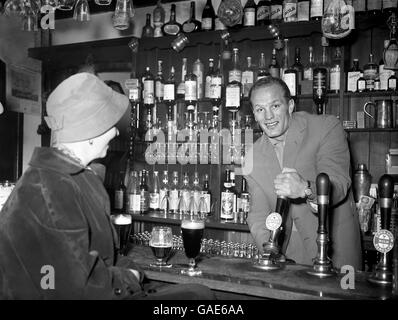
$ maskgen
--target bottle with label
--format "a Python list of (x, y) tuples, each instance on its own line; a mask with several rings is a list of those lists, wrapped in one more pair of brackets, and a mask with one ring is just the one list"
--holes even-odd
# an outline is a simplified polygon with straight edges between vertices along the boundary
[(369, 55), (369, 61), (364, 67), (364, 77), (366, 81), (366, 91), (374, 91), (375, 89), (375, 81), (378, 75), (378, 68), (377, 64), (373, 61), (373, 55), (371, 52)]
[(150, 193), (150, 201), (149, 206), (150, 210), (157, 211), (159, 210), (160, 194), (160, 184), (159, 180), (158, 171), (155, 171), (153, 172), (152, 189)]
[(170, 20), (162, 26), (162, 30), (164, 34), (165, 35), (177, 35), (181, 30), (182, 29), (181, 24), (176, 21), (176, 6), (177, 5), (173, 4), (171, 6), (170, 16)]
[(239, 62), (239, 52), (238, 48), (233, 48), (232, 64), (232, 68), (229, 72), (229, 80), (226, 89), (226, 103), (225, 105), (228, 110), (232, 112), (237, 112), (240, 107), (240, 100), (242, 92), (242, 83), (241, 85), (242, 74)]
[(254, 73), (252, 65), (251, 57), (249, 56), (245, 58), (247, 59), (247, 64), (245, 69), (242, 73), (242, 77), (243, 95), (244, 97), (248, 97), (249, 92), (254, 82)]
[(148, 213), (149, 207), (149, 200), (150, 200), (149, 196), (149, 192), (147, 182), (147, 171), (142, 169), (140, 183), (139, 189), (140, 187), (140, 214), (144, 214)]
[(144, 106), (147, 108), (152, 108), (154, 104), (155, 97), (154, 88), (154, 83), (155, 81), (149, 67), (146, 67), (146, 70), (143, 81), (143, 88), (144, 88), (143, 92), (144, 98)]
[(328, 49), (328, 44), (326, 44), (326, 43), (322, 45), (322, 57), (321, 64), (326, 70), (326, 87), (327, 91), (330, 85), (329, 83), (330, 79), (330, 65), (327, 47)]
[(202, 99), (204, 95), (204, 89), (203, 84), (204, 80), (203, 75), (204, 77), (204, 66), (198, 57), (198, 59), (194, 62), (193, 67), (193, 74), (195, 74), (197, 78), (197, 99)]
[(175, 104), (175, 73), (174, 66), (172, 66), (168, 77), (164, 84), (164, 96), (163, 98), (168, 110), (167, 115), (168, 121), (173, 121), (173, 108)]
[(277, 49), (273, 48), (272, 53), (271, 62), (269, 66), (269, 72), (272, 77), (280, 78), (280, 67), (277, 60), (276, 55), (276, 50)]
[(338, 93), (340, 90), (340, 83), (341, 71), (340, 67), (341, 59), (341, 52), (339, 47), (336, 47), (332, 63), (330, 70), (330, 84), (329, 89), (331, 93)]
[(255, 2), (253, 1), (255, 0), (247, 0), (247, 1), (243, 9), (243, 15), (244, 13), (243, 20), (244, 18), (243, 25), (243, 26), (248, 27), (257, 25), (256, 24), (256, 11), (257, 7)]
[[(160, 183), (159, 198), (159, 209), (163, 211), (167, 211), (169, 208), (168, 204), (170, 204), (169, 193), (170, 188), (169, 184), (168, 171), (166, 170), (163, 171), (162, 179)], [(168, 198), (169, 202), (167, 204), (167, 200)]]
[(324, 104), (326, 100), (326, 95), (327, 85), (326, 87), (327, 72), (326, 68), (322, 65), (317, 65), (313, 72), (313, 99), (317, 107), (317, 114), (323, 114), (324, 110)]
[(297, 0), (284, 0), (283, 3), (283, 21), (286, 22), (293, 22), (297, 21)]
[(211, 80), (210, 97), (212, 106), (213, 116), (213, 128), (217, 128), (218, 127), (218, 123), (219, 109), (221, 104), (222, 94), (223, 77), (221, 69), (221, 58), (220, 56), (218, 60), (218, 64), (217, 68), (214, 73)]
[(359, 77), (360, 79), (363, 75), (362, 70), (360, 70), (359, 64), (359, 60), (357, 59), (353, 59), (353, 65), (351, 69), (347, 72), (347, 91), (350, 92), (357, 92), (358, 90), (357, 85)]
[(196, 107), (197, 99), (197, 77), (194, 73), (190, 72), (185, 76), (185, 87), (184, 92), (185, 90), (184, 98), (186, 106), (187, 111), (190, 112), (194, 112)]
[(146, 14), (146, 23), (143, 28), (141, 37), (144, 38), (149, 38), (154, 37), (154, 29), (151, 25), (151, 14)]
[(161, 0), (158, 0), (157, 3), (156, 7), (154, 8), (153, 15), (153, 23), (155, 27), (154, 30), (154, 37), (159, 37), (163, 36), (162, 27), (165, 21), (165, 11), (161, 3)]
[(247, 190), (247, 184), (246, 180), (243, 176), (242, 179), (241, 187), (240, 200), (240, 223), (246, 223), (247, 221), (247, 217), (250, 210), (250, 195), (248, 191)]
[(396, 91), (397, 89), (397, 80), (398, 80), (396, 76), (394, 75), (396, 74), (393, 74), (389, 77), (388, 82), (388, 91)]
[(234, 194), (232, 193), (230, 189), (231, 189), (230, 170), (226, 169), (224, 182), (223, 187), (221, 194), (221, 204), (220, 219), (223, 221), (229, 221), (233, 220), (234, 217), (233, 212), (233, 198)]
[(271, 11), (270, 15), (271, 23), (278, 23), (282, 21), (283, 17), (283, 0), (271, 0)]
[(269, 77), (270, 75), (270, 74), (267, 69), (266, 64), (265, 58), (265, 54), (262, 52), (261, 54), (260, 52), (260, 57), (259, 61), (257, 77), (256, 81), (262, 78)]
[(298, 0), (297, 7), (297, 20), (300, 21), (309, 21), (310, 15), (310, 0)]
[(323, 15), (323, 9), (324, 11), (323, 4), (324, 6), (323, 0), (311, 0), (310, 7), (310, 19), (313, 20), (318, 21), (322, 19)]
[(211, 193), (209, 187), (209, 175), (205, 173), (203, 189), (201, 195), (205, 204), (205, 206), (202, 206), (201, 209), (202, 210), (201, 213), (206, 215), (207, 216), (211, 215)]
[(369, 16), (378, 16), (381, 14), (382, 2), (381, 0), (367, 0), (367, 12)]
[[(191, 201), (191, 197), (192, 191), (191, 187), (189, 183), (189, 177), (187, 172), (185, 172), (183, 176), (182, 183), (180, 187), (179, 193), (180, 195), (180, 201), (183, 201), (185, 206), (185, 211), (188, 211), (190, 207)], [(181, 208), (181, 202), (180, 204), (180, 210)]]
[(388, 17), (393, 13), (397, 14), (397, 10), (398, 0), (383, 0), (382, 5), (383, 10), (382, 11), (384, 16), (387, 17)]
[(354, 9), (356, 17), (357, 16), (364, 16), (366, 13), (366, 1), (362, 0), (352, 0), (352, 5)]
[(204, 8), (202, 13), (201, 28), (204, 31), (209, 31), (214, 30), (215, 26), (215, 17), (216, 17), (214, 9), (211, 0), (207, 0)]
[(271, 0), (260, 0), (257, 5), (257, 14), (256, 12), (257, 25), (269, 25), (270, 23), (270, 16), (271, 4)]
[(193, 1), (191, 1), (190, 6), (190, 16), (188, 20), (184, 22), (182, 26), (182, 30), (186, 33), (190, 33), (198, 31), (200, 31), (201, 25), (201, 23), (197, 20), (196, 19), (196, 13), (195, 2)]
[(187, 58), (183, 58), (182, 60), (181, 81), (178, 86), (177, 89), (177, 98), (182, 99), (185, 97), (185, 78), (187, 74)]
[(202, 194), (202, 189), (200, 185), (199, 174), (196, 170), (194, 173), (194, 175), (192, 189), (192, 199), (191, 208), (190, 212), (194, 214), (198, 214), (199, 210), (200, 199)]
[(297, 47), (295, 49), (295, 61), (293, 65), (292, 64), (292, 68), (296, 70), (298, 85), (297, 83), (298, 89), (298, 94), (302, 93), (301, 92), (301, 83), (303, 79), (304, 68), (301, 62), (300, 49), (301, 48)]
[(126, 200), (127, 196), (126, 187), (124, 183), (124, 172), (121, 171), (120, 174), (119, 184), (114, 193), (114, 205), (115, 213), (125, 213), (126, 211)]
[[(238, 219), (237, 218), (238, 206), (238, 201), (239, 197), (238, 193), (236, 189), (235, 180), (235, 171), (233, 170), (231, 170), (230, 175), (231, 182), (231, 186), (230, 190), (233, 194), (233, 206), (234, 220)], [(235, 222), (237, 222), (236, 220)]]
[(213, 58), (209, 58), (209, 63), (208, 72), (206, 73), (205, 82), (205, 95), (204, 93), (205, 98), (210, 98), (211, 96), (211, 90), (212, 78), (214, 74), (214, 60)]
[(178, 172), (174, 170), (173, 175), (172, 182), (170, 188), (169, 194), (170, 202), (170, 212), (174, 214), (178, 212), (179, 194), (179, 179)]
[(157, 102), (162, 102), (164, 98), (164, 82), (162, 68), (162, 60), (158, 60), (158, 65), (157, 76), (155, 79), (155, 95)]
[(309, 46), (309, 58), (308, 63), (304, 68), (303, 75), (303, 79), (312, 81), (313, 79), (314, 62), (313, 51), (313, 47), (311, 46)]
[(283, 80), (286, 84), (289, 89), (290, 93), (292, 97), (296, 97), (298, 93), (297, 91), (298, 85), (298, 77), (297, 72), (294, 68), (290, 67), (289, 68), (288, 60), (289, 54), (288, 43), (288, 39), (285, 39), (285, 50), (284, 55), (283, 76)]
[(363, 75), (363, 74), (358, 78), (357, 83), (357, 91), (360, 92), (365, 92), (366, 90), (366, 81)]
[(127, 191), (127, 212), (130, 214), (140, 214), (140, 208), (141, 198), (139, 186), (140, 183), (137, 171), (131, 171), (130, 176), (129, 183)]

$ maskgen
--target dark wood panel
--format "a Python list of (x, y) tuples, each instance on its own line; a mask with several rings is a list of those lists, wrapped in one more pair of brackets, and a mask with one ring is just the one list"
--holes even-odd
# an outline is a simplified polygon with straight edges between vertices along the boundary
[(351, 166), (354, 171), (359, 163), (365, 163), (369, 169), (369, 133), (349, 133), (349, 144), (351, 159)]

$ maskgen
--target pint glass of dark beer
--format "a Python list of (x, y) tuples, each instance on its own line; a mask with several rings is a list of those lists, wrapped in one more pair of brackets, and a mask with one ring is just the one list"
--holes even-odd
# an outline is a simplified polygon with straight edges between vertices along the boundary
[(132, 224), (132, 219), (131, 215), (127, 214), (119, 214), (115, 215), (112, 215), (111, 218), (117, 232), (118, 236), (118, 241), (119, 253), (123, 255), (126, 255), (127, 253), (129, 238), (131, 232)]
[(171, 267), (171, 264), (166, 263), (168, 257), (171, 251), (173, 238), (172, 231), (170, 227), (160, 226), (154, 226), (151, 233), (151, 238), (149, 244), (156, 259), (157, 259), (156, 263), (150, 264), (150, 266), (155, 267)]
[(186, 256), (189, 258), (189, 268), (181, 270), (181, 273), (186, 274), (192, 276), (200, 275), (202, 272), (196, 268), (196, 264), (195, 259), (200, 252), (201, 242), (204, 230), (204, 220), (200, 219), (199, 217), (195, 218), (191, 217), (183, 219), (181, 223), (182, 238)]

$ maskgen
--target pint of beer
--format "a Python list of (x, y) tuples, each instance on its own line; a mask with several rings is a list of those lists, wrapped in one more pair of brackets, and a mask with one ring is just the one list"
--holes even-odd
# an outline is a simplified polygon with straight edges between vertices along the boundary
[(186, 256), (193, 259), (199, 254), (201, 245), (201, 240), (203, 235), (204, 229), (204, 220), (183, 220), (181, 225), (182, 237)]
[(116, 215), (112, 215), (111, 218), (114, 225), (116, 229), (118, 236), (118, 243), (119, 253), (123, 255), (126, 255), (127, 253), (129, 238), (131, 232), (132, 224), (132, 219), (131, 215), (127, 214), (118, 214)]

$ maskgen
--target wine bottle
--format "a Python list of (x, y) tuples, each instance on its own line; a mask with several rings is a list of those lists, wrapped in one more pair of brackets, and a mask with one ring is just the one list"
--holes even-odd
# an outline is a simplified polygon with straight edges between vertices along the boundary
[(246, 27), (255, 26), (256, 24), (256, 11), (257, 7), (254, 1), (255, 0), (248, 0), (245, 5), (243, 10), (244, 16), (244, 20), (243, 25)]
[(322, 19), (324, 9), (323, 4), (323, 0), (311, 0), (310, 15), (310, 19), (313, 20), (317, 21)]
[(297, 0), (284, 0), (283, 3), (283, 21), (286, 22), (293, 22), (297, 21)]
[(256, 12), (257, 25), (268, 25), (271, 23), (270, 22), (271, 0), (260, 0), (257, 5), (257, 14)]
[(359, 77), (360, 79), (363, 75), (362, 70), (360, 70), (359, 64), (359, 60), (357, 59), (353, 59), (353, 65), (351, 69), (347, 72), (347, 91), (350, 92), (357, 92), (358, 90), (357, 85)]
[(298, 76), (297, 72), (294, 68), (290, 67), (289, 68), (288, 59), (289, 54), (288, 49), (288, 39), (285, 39), (285, 47), (284, 62), (283, 71), (284, 69), (283, 76), (283, 81), (285, 82), (289, 89), (290, 93), (292, 97), (296, 97), (298, 93)]
[(171, 6), (170, 16), (170, 20), (162, 26), (162, 30), (164, 34), (165, 35), (177, 35), (181, 30), (182, 29), (181, 24), (176, 21), (176, 6), (177, 5), (173, 4)]
[(143, 28), (141, 37), (143, 38), (154, 37), (154, 30), (152, 26), (151, 25), (151, 14), (146, 14), (146, 23)]
[(278, 23), (282, 21), (283, 15), (283, 0), (272, 0), (271, 3), (271, 11), (270, 18), (272, 23)]
[(164, 97), (164, 82), (162, 68), (162, 60), (158, 60), (158, 67), (157, 76), (155, 79), (155, 95), (157, 102), (162, 102)]
[(209, 58), (209, 63), (208, 72), (206, 73), (205, 82), (205, 95), (204, 93), (205, 98), (210, 98), (211, 96), (211, 89), (212, 79), (214, 72), (214, 60), (213, 58)]
[(154, 211), (158, 211), (159, 209), (160, 189), (159, 191), (160, 184), (159, 180), (158, 171), (154, 171), (153, 173), (152, 188), (150, 195), (149, 209)]
[(341, 57), (341, 52), (339, 47), (335, 47), (335, 53), (333, 58), (332, 65), (330, 71), (330, 84), (329, 89), (331, 93), (338, 93), (340, 90), (340, 83), (341, 71), (340, 67)]
[(229, 72), (228, 83), (226, 87), (226, 103), (225, 105), (228, 110), (232, 112), (237, 112), (240, 107), (240, 100), (242, 92), (242, 83), (241, 85), (242, 78), (242, 74), (239, 63), (239, 57), (238, 48), (233, 48), (233, 54), (232, 59), (233, 67)]
[(120, 174), (119, 184), (117, 188), (115, 189), (114, 198), (114, 205), (115, 213), (125, 213), (126, 211), (126, 200), (127, 196), (126, 187), (124, 183), (124, 172), (121, 171)]
[(242, 177), (241, 189), (240, 198), (240, 208), (241, 212), (240, 223), (246, 223), (248, 214), (250, 210), (250, 195), (248, 191), (247, 190), (247, 184), (246, 179)]
[(186, 33), (190, 33), (198, 31), (200, 31), (201, 25), (201, 23), (197, 20), (196, 19), (196, 13), (195, 2), (193, 1), (191, 1), (190, 6), (190, 16), (188, 20), (184, 22), (182, 26), (182, 30)]
[(147, 182), (147, 172), (146, 170), (142, 170), (140, 182), (140, 214), (144, 214), (148, 213), (149, 207), (149, 192)]
[(214, 9), (211, 0), (207, 0), (204, 8), (202, 13), (201, 28), (204, 31), (209, 31), (214, 30), (215, 26), (215, 17), (216, 17)]
[(300, 21), (309, 21), (310, 15), (310, 0), (298, 0), (297, 7), (297, 20)]
[(277, 49), (273, 48), (272, 53), (271, 64), (270, 62), (269, 68), (269, 72), (271, 76), (276, 78), (280, 78), (280, 67), (277, 61), (276, 54), (276, 50)]

